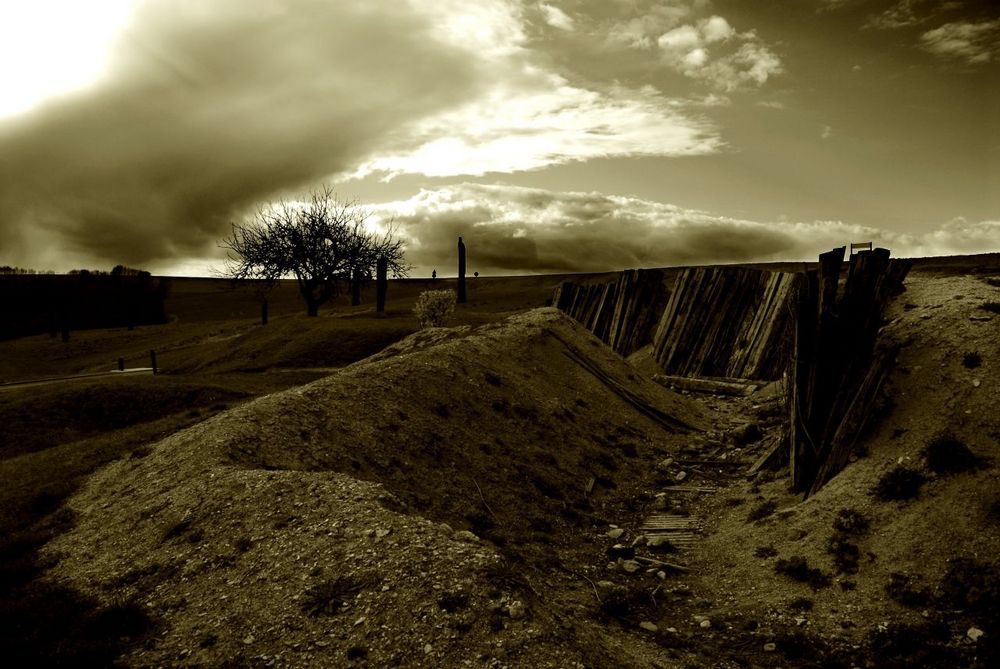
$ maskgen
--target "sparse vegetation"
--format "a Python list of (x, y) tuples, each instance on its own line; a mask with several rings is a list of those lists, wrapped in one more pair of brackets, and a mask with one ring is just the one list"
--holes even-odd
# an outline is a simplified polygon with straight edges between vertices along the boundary
[(771, 516), (777, 509), (777, 504), (772, 500), (766, 500), (754, 506), (747, 515), (747, 522), (754, 522)]
[(840, 533), (836, 533), (828, 539), (827, 550), (833, 557), (835, 566), (838, 572), (846, 574), (857, 574), (859, 567), (860, 551), (857, 545), (849, 541), (846, 536)]
[(982, 359), (981, 354), (977, 351), (965, 353), (963, 357), (963, 366), (969, 369), (974, 369), (980, 367), (982, 363)]
[(979, 468), (979, 460), (965, 444), (953, 435), (949, 433), (945, 433), (934, 438), (924, 450), (924, 456), (927, 462), (928, 469), (939, 475), (949, 475), (973, 470)]
[(774, 547), (770, 545), (766, 545), (757, 547), (754, 552), (755, 557), (766, 559), (778, 556), (778, 551)]
[(912, 499), (918, 496), (926, 477), (918, 471), (901, 465), (897, 465), (882, 476), (873, 491), (876, 496), (885, 501), (900, 501)]
[(418, 296), (413, 312), (422, 328), (437, 327), (443, 327), (451, 317), (454, 312), (457, 301), (456, 293), (451, 290), (440, 290), (436, 291), (425, 291)]
[(807, 584), (815, 590), (827, 587), (831, 584), (830, 576), (818, 568), (810, 567), (806, 558), (796, 555), (786, 559), (779, 559), (774, 568), (776, 573), (786, 576), (794, 580)]
[(893, 600), (908, 608), (914, 608), (926, 606), (929, 602), (931, 597), (930, 587), (916, 587), (914, 578), (907, 574), (896, 572), (890, 574), (890, 578), (885, 587), (886, 594)]
[(833, 527), (836, 531), (845, 535), (859, 535), (865, 533), (869, 527), (869, 521), (864, 515), (854, 509), (844, 508), (838, 511), (836, 516), (833, 521)]

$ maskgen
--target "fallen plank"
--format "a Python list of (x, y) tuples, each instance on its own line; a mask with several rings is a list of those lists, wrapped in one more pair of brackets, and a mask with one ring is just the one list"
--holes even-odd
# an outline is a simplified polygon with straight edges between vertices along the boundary
[(725, 380), (673, 375), (654, 375), (652, 380), (664, 386), (683, 389), (693, 392), (745, 397), (754, 393), (760, 385), (756, 383), (739, 379), (729, 379)]
[(633, 559), (641, 563), (671, 569), (680, 572), (685, 573), (689, 572), (689, 568), (685, 566), (674, 563), (667, 562), (651, 558), (647, 558), (642, 556), (635, 556)]
[(689, 493), (713, 493), (718, 492), (719, 488), (708, 486), (691, 486), (678, 485), (674, 486), (664, 487), (663, 492), (668, 493), (668, 492)]

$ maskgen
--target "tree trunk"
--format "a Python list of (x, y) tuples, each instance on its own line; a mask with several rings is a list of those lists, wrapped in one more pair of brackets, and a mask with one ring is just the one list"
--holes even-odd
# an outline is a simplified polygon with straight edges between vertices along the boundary
[(311, 299), (307, 299), (307, 315), (310, 317), (318, 317), (319, 302)]

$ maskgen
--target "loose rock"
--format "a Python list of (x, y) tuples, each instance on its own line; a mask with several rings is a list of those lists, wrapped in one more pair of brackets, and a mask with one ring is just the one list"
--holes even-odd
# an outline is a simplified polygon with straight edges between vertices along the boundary
[(652, 622), (646, 621), (642, 621), (639, 626), (643, 629), (650, 632), (658, 632), (658, 626)]
[(635, 560), (628, 559), (621, 562), (621, 566), (622, 570), (629, 574), (634, 574), (638, 572), (642, 569), (641, 565)]

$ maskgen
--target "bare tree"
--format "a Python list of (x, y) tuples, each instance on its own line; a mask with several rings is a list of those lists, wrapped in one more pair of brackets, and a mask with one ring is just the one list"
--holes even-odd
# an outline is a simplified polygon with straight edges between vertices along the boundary
[(379, 255), (384, 255), (394, 276), (405, 276), (408, 269), (403, 263), (403, 242), (395, 237), (395, 228), (390, 224), (385, 232), (380, 234), (369, 231), (366, 223), (371, 214), (352, 201), (340, 201), (330, 187), (324, 187), (311, 193), (305, 203), (280, 202), (260, 207), (248, 223), (232, 223), (232, 232), (220, 245), (228, 251), (225, 275), (236, 280), (254, 280), (269, 288), (283, 277), (294, 276), (310, 316), (317, 316), (320, 305), (339, 294), (340, 281), (352, 286), (355, 280), (362, 281), (372, 276)]

